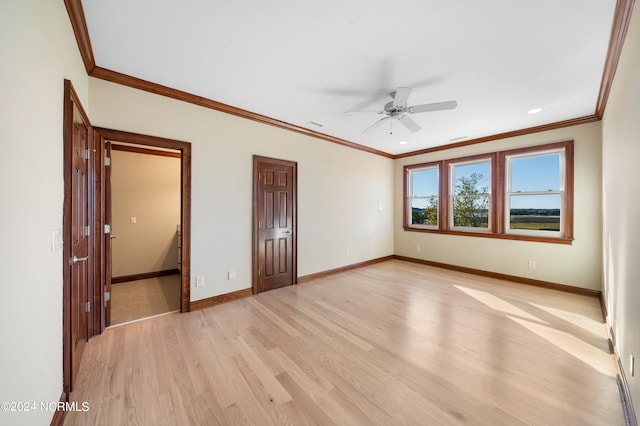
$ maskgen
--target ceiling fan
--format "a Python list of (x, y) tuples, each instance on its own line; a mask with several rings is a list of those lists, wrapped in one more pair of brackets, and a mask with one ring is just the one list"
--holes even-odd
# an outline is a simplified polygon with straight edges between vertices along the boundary
[(429, 112), (454, 109), (458, 106), (456, 101), (449, 101), (425, 104), (408, 106), (407, 101), (412, 89), (405, 87), (400, 87), (389, 94), (393, 100), (384, 105), (383, 110), (363, 111), (347, 111), (347, 113), (372, 112), (387, 115), (374, 123), (362, 132), (363, 134), (371, 131), (387, 120), (389, 120), (391, 127), (390, 133), (392, 133), (392, 123), (393, 119), (397, 120), (412, 132), (418, 132), (422, 128), (408, 115), (416, 113)]

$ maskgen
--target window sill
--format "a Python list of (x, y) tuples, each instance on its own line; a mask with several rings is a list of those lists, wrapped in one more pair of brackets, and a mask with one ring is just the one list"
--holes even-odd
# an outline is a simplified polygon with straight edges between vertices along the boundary
[(488, 238), (523, 241), (534, 242), (539, 242), (559, 244), (571, 245), (574, 239), (566, 237), (551, 237), (527, 235), (515, 234), (505, 234), (477, 231), (479, 232), (470, 232), (454, 230), (444, 230), (434, 229), (416, 228), (407, 226), (403, 226), (404, 230), (410, 232), (415, 232), (439, 234), (465, 236)]

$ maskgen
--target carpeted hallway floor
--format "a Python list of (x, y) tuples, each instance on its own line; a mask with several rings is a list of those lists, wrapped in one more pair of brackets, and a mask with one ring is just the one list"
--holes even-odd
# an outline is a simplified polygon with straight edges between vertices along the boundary
[(115, 325), (168, 312), (180, 310), (180, 274), (162, 277), (112, 284), (111, 293), (111, 325)]

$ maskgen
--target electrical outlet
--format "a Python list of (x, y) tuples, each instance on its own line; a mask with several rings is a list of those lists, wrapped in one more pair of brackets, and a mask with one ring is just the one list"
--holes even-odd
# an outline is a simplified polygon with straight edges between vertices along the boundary
[(635, 364), (634, 355), (632, 354), (630, 354), (630, 367), (629, 365), (630, 374), (633, 378), (635, 374), (634, 368), (635, 370)]
[(137, 218), (133, 216), (131, 217), (130, 218), (130, 224), (136, 224), (137, 222)]
[(231, 281), (236, 279), (236, 271), (228, 271), (228, 281)]
[(531, 260), (529, 261), (528, 262), (528, 268), (531, 269), (536, 269), (536, 262), (532, 260)]
[(415, 251), (417, 252), (421, 252), (421, 245), (415, 245)]
[(205, 280), (204, 276), (197, 276), (196, 279), (196, 287), (201, 287), (205, 285)]

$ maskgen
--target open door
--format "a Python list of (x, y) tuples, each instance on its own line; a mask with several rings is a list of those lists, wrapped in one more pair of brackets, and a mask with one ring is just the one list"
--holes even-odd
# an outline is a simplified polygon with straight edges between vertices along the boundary
[(254, 226), (253, 238), (254, 242), (253, 267), (253, 284), (252, 289), (254, 294), (261, 292), (295, 284), (297, 277), (297, 231), (296, 227), (297, 197), (297, 163), (283, 160), (254, 156), (254, 201), (253, 218)]
[(63, 385), (66, 396), (72, 391), (75, 378), (79, 368), (85, 344), (90, 336), (91, 312), (93, 298), (92, 294), (95, 271), (93, 267), (94, 263), (95, 234), (92, 230), (95, 220), (93, 205), (95, 182), (92, 158), (93, 146), (93, 130), (69, 79), (64, 81), (64, 122), (63, 127), (64, 149), (64, 196), (63, 233), (64, 237), (63, 252)]
[(104, 214), (105, 231), (104, 252), (103, 260), (104, 264), (104, 303), (103, 308), (104, 323), (105, 327), (111, 326), (111, 289), (112, 267), (112, 239), (117, 238), (111, 231), (112, 218), (111, 199), (111, 143), (102, 139), (101, 142), (104, 147), (104, 181), (103, 188), (105, 209)]

